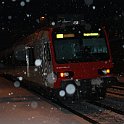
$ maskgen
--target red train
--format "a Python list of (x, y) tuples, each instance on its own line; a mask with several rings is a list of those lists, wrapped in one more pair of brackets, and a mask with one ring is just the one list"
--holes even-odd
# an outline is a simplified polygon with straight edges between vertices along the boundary
[[(56, 97), (61, 98), (84, 99), (89, 99), (93, 98), (98, 99), (103, 99), (106, 94), (106, 89), (109, 84), (113, 83), (116, 79), (111, 72), (113, 67), (111, 53), (109, 45), (108, 37), (104, 27), (99, 28), (95, 28), (95, 27), (88, 24), (82, 20), (72, 20), (60, 19), (55, 22), (51, 22), (51, 26), (47, 26), (25, 38), (24, 40), (17, 44), (13, 46), (13, 48), (8, 52), (1, 53), (1, 59), (3, 53), (6, 58), (2, 61), (9, 63), (15, 67), (13, 68), (9, 67), (6, 72), (17, 77), (21, 77), (24, 79), (31, 81), (35, 84), (40, 86), (46, 90), (46, 92), (52, 91), (52, 92)], [(9, 57), (9, 61), (4, 61), (7, 60)], [(13, 53), (13, 55), (10, 54)], [(11, 64), (10, 62), (11, 59)]]

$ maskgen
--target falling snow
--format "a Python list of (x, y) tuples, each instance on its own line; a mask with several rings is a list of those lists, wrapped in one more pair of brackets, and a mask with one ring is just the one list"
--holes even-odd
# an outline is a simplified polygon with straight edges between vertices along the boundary
[(2, 26), (2, 30), (5, 30), (4, 26), (3, 28)]
[(46, 80), (51, 84), (53, 84), (57, 79), (56, 75), (52, 72), (53, 73), (48, 74)]
[(34, 110), (35, 109), (38, 107), (38, 103), (34, 101), (32, 103), (31, 101), (31, 106)]
[(23, 77), (18, 77), (18, 78), (21, 82), (23, 79)]
[(3, 6), (5, 3), (3, 0), (2, 2)]
[(37, 21), (35, 22), (40, 23), (40, 20), (38, 19), (35, 20)]
[(12, 18), (12, 16), (8, 16), (8, 19), (11, 20)]
[(27, 3), (31, 1), (30, 0), (26, 0)]
[(53, 27), (55, 24), (55, 22), (52, 22)]
[(96, 8), (94, 5), (93, 7), (92, 7), (94, 11)]
[(91, 6), (89, 5), (93, 4), (93, 0), (84, 0), (84, 1), (87, 6)]
[(35, 62), (35, 66), (41, 66), (42, 62), (42, 60), (40, 59), (36, 59)]
[(22, 7), (25, 6), (25, 2), (23, 1), (22, 0), (20, 4)]
[(12, 2), (15, 2), (17, 0), (12, 0)]
[(27, 17), (31, 17), (31, 14), (26, 14)]
[(20, 82), (19, 81), (15, 81), (14, 84), (15, 87), (20, 87)]

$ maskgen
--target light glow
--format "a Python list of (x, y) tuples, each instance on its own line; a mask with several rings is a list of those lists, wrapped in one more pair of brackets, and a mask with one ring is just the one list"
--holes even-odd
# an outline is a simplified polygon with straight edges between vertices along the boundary
[(110, 73), (110, 69), (108, 69), (106, 70), (107, 74)]
[(109, 74), (110, 73), (110, 69), (106, 69), (101, 71), (105, 74)]
[(97, 33), (83, 33), (83, 36), (99, 36), (101, 34)]
[(63, 72), (65, 73), (60, 73), (60, 77), (68, 77), (69, 75), (69, 73), (67, 72)]
[(60, 77), (64, 77), (64, 73), (60, 73)]
[(41, 19), (45, 19), (44, 15), (43, 17), (42, 15)]
[(75, 37), (75, 35), (73, 34), (56, 34), (56, 38), (68, 38)]
[(63, 34), (56, 34), (56, 38), (63, 38)]
[(72, 37), (76, 37), (75, 36), (74, 34), (64, 34), (64, 38)]

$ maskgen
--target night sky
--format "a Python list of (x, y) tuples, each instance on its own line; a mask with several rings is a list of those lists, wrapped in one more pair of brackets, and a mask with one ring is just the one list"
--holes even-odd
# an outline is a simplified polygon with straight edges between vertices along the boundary
[(41, 16), (52, 17), (53, 15), (66, 14), (82, 14), (84, 17), (84, 19), (89, 20), (95, 23), (103, 23), (107, 25), (109, 32), (110, 30), (111, 37), (116, 36), (122, 39), (124, 39), (124, 33), (123, 35), (124, 29), (124, 13), (123, 0), (1, 0), (0, 3), (0, 44), (1, 42), (0, 48), (1, 50), (10, 47), (14, 42), (18, 42), (20, 38), (24, 37), (29, 34), (33, 32), (37, 29), (41, 27), (40, 18)]

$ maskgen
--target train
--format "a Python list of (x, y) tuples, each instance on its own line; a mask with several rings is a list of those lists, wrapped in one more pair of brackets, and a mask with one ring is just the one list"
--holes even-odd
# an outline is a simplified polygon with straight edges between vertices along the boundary
[[(51, 20), (48, 25), (41, 28), (33, 33), (29, 35), (19, 42), (13, 45), (13, 47), (4, 51), (0, 53), (1, 62), (7, 68), (4, 68), (4, 74), (8, 74), (18, 78), (21, 82), (24, 79), (32, 82), (36, 85), (43, 88), (47, 94), (54, 95), (57, 99), (66, 100), (99, 100), (104, 99), (106, 95), (106, 91), (108, 87), (116, 81), (116, 76), (115, 78), (112, 71), (114, 66), (113, 65), (110, 46), (109, 41), (108, 34), (104, 26), (98, 26), (92, 25), (81, 19), (77, 19), (73, 18), (69, 19), (62, 17), (60, 17), (55, 20)], [(44, 17), (41, 18), (44, 19)]]

